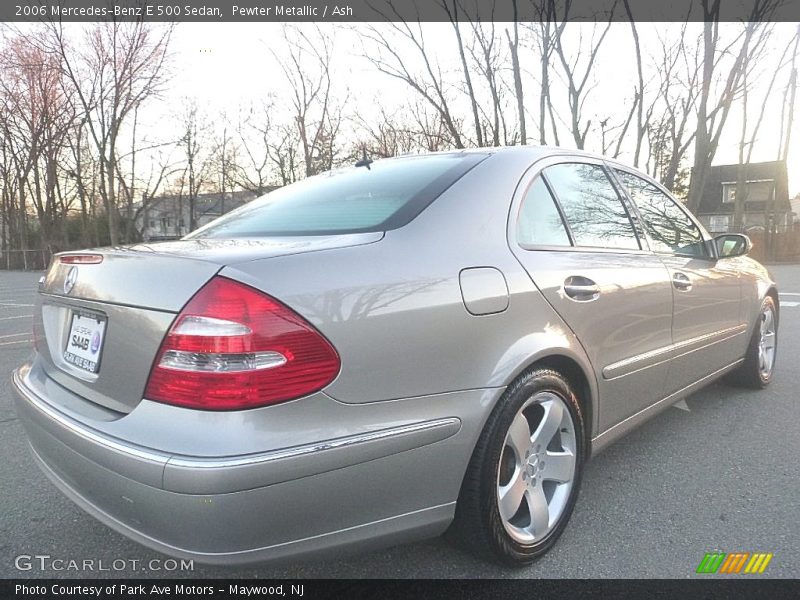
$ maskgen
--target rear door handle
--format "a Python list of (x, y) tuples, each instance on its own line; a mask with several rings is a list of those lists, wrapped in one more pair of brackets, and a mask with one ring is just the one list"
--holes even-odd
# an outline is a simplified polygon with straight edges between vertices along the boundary
[(690, 278), (682, 272), (677, 272), (673, 274), (672, 282), (674, 287), (679, 290), (684, 291), (690, 291), (692, 288), (692, 284)]
[(579, 302), (587, 302), (595, 300), (600, 296), (600, 288), (593, 280), (580, 276), (570, 276), (564, 282), (564, 290), (566, 295), (572, 299)]

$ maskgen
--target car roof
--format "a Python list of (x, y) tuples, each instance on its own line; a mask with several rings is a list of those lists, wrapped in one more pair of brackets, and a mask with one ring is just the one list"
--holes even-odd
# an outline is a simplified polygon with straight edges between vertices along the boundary
[(399, 158), (417, 156), (457, 154), (525, 155), (531, 158), (536, 159), (547, 156), (567, 154), (573, 156), (584, 156), (588, 158), (617, 162), (614, 160), (604, 156), (576, 149), (553, 146), (541, 145), (515, 145), (511, 146), (479, 147), (443, 150), (434, 152), (414, 153), (403, 154), (393, 158)]
[(636, 174), (640, 177), (658, 186), (661, 190), (671, 194), (662, 184), (646, 172), (620, 160), (594, 153), (572, 148), (543, 145), (515, 145), (511, 146), (482, 147), (458, 149), (416, 154), (406, 154), (392, 158), (399, 158), (413, 156), (418, 156), (452, 154), (483, 154), (497, 156), (507, 155), (512, 156), (524, 156), (533, 162), (542, 158), (561, 155), (573, 157), (582, 157), (602, 161), (613, 167), (618, 167)]
[(504, 156), (524, 157), (532, 163), (542, 158), (557, 156), (580, 157), (606, 162), (611, 167), (620, 168), (633, 173), (649, 182), (654, 184), (663, 192), (671, 196), (671, 192), (649, 174), (642, 170), (617, 159), (581, 150), (565, 147), (542, 145), (515, 145), (511, 146), (477, 147), (458, 149), (451, 149), (433, 152), (411, 153), (378, 159), (379, 160), (391, 160), (407, 158), (421, 158), (427, 156), (471, 154), (480, 154), (499, 157)]

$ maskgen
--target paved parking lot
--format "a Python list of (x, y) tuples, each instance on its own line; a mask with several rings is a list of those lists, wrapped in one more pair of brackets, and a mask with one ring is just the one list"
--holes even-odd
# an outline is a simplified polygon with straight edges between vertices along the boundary
[[(800, 266), (775, 266), (773, 270), (783, 293), (778, 361), (774, 383), (764, 392), (743, 391), (718, 383), (688, 398), (684, 404), (666, 411), (598, 456), (588, 465), (579, 502), (568, 529), (553, 551), (530, 568), (508, 571), (476, 560), (440, 539), (335, 560), (233, 569), (196, 565), (193, 572), (181, 573), (126, 570), (84, 574), (88, 576), (194, 576), (287, 578), (320, 577), (663, 577), (682, 578), (691, 576), (706, 552), (774, 552), (766, 576), (800, 578), (800, 448), (798, 391), (800, 382)], [(161, 556), (130, 541), (95, 521), (66, 500), (35, 467), (12, 403), (9, 373), (30, 354), (32, 300), (39, 273), (0, 272), (0, 486), (3, 504), (0, 513), (0, 577), (54, 577), (65, 573), (36, 569), (20, 573), (14, 566), (17, 555), (44, 555), (67, 560), (137, 561), (140, 567)]]

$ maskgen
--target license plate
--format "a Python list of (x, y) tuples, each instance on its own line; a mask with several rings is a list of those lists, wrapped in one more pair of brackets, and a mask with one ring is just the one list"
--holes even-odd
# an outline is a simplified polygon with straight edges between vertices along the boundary
[(99, 369), (101, 352), (103, 345), (105, 329), (107, 321), (106, 317), (92, 313), (82, 312), (75, 312), (72, 316), (68, 340), (63, 356), (64, 360), (78, 368), (95, 374)]

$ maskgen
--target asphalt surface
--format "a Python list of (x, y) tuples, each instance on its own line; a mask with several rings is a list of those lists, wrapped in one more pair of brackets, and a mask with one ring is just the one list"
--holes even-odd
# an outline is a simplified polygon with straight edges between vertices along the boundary
[[(35, 466), (13, 405), (9, 373), (30, 354), (32, 300), (39, 273), (0, 272), (0, 435), (0, 577), (148, 577), (393, 578), (488, 577), (511, 578), (564, 577), (691, 578), (706, 552), (770, 552), (775, 554), (764, 576), (788, 578), (800, 577), (800, 433), (800, 404), (797, 392), (800, 387), (800, 265), (782, 265), (771, 268), (782, 293), (779, 352), (774, 382), (765, 391), (755, 392), (715, 384), (687, 398), (685, 408), (672, 407), (597, 456), (587, 465), (580, 498), (568, 528), (553, 550), (534, 565), (518, 570), (508, 570), (477, 560), (441, 538), (333, 560), (242, 568), (206, 567), (195, 563), (193, 571), (173, 572), (165, 562), (160, 572), (148, 569), (150, 560), (167, 558), (130, 541), (91, 518), (63, 497)], [(20, 571), (14, 565), (19, 555), (45, 555), (66, 560), (103, 562), (108, 572), (41, 569), (34, 561), (32, 570)], [(121, 559), (136, 567), (117, 571), (111, 566)]]

